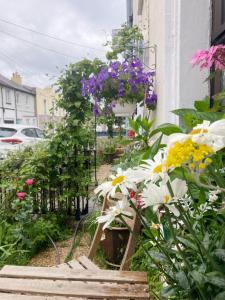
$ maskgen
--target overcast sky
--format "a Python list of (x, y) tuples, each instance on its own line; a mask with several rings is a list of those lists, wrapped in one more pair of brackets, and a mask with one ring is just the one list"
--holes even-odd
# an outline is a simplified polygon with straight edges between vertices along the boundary
[[(121, 24), (126, 21), (126, 0), (0, 0), (0, 73), (5, 76), (11, 77), (12, 72), (18, 71), (23, 76), (23, 83), (34, 86), (47, 86), (56, 79), (60, 71), (68, 64), (84, 58), (91, 58), (97, 57), (104, 59), (106, 49), (103, 45), (110, 36), (112, 29), (119, 28)], [(3, 22), (2, 20), (8, 21), (44, 33), (85, 46), (81, 47), (54, 40)], [(38, 46), (50, 49), (59, 53), (54, 52), (39, 48)], [(25, 41), (32, 42), (35, 46)]]

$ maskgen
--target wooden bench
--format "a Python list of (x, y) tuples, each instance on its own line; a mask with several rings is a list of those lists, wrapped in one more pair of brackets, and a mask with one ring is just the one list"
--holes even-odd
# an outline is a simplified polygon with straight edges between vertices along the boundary
[(0, 271), (0, 300), (8, 299), (15, 300), (19, 299), (23, 300), (30, 299), (52, 299), (82, 299), (86, 298), (91, 299), (149, 299), (148, 292), (147, 278), (146, 273), (141, 272), (119, 271), (97, 270), (81, 270), (41, 267), (6, 266)]
[[(119, 271), (114, 271), (102, 270), (90, 260), (95, 256), (95, 255), (103, 234), (103, 224), (98, 224), (95, 234), (88, 256), (82, 256), (75, 260), (52, 267), (5, 266), (0, 272), (0, 300), (44, 300), (87, 299), (149, 299), (147, 280), (147, 275), (143, 272), (139, 272), (121, 271), (128, 269), (131, 257), (135, 248), (137, 235), (130, 234), (124, 256)], [(135, 213), (133, 219), (126, 220), (134, 233), (138, 233), (140, 229), (140, 223)], [(102, 215), (109, 206), (115, 203), (104, 199), (102, 210)]]

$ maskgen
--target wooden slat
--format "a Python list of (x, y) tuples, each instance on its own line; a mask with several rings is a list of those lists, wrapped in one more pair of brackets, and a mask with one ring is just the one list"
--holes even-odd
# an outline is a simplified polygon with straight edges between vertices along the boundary
[(50, 268), (64, 269), (63, 270), (71, 269), (75, 269), (84, 270), (85, 269), (78, 261), (74, 260), (66, 263), (64, 263), (60, 264), (56, 266)]
[(70, 269), (64, 270), (45, 267), (35, 267), (25, 266), (27, 267), (19, 266), (13, 266), (9, 265), (4, 267), (0, 272), (0, 277), (22, 278), (45, 279), (60, 280), (81, 281), (104, 282), (132, 283), (147, 283), (147, 277), (146, 273), (142, 272), (119, 271), (103, 270), (76, 270)]
[(83, 265), (85, 269), (92, 270), (99, 270), (101, 269), (88, 258), (86, 256), (82, 256), (77, 259), (82, 265)]
[(55, 296), (43, 296), (29, 295), (25, 295), (10, 293), (0, 293), (0, 299), (3, 300), (84, 300), (84, 298), (71, 297)]
[(113, 299), (111, 298), (124, 299), (130, 298), (137, 299), (149, 299), (148, 294), (146, 289), (146, 285), (134, 284), (136, 285), (128, 284), (97, 283), (95, 282), (90, 283), (84, 282), (75, 282), (46, 280), (28, 279), (4, 278), (0, 278), (0, 291), (2, 292), (23, 293), (33, 295), (42, 295), (47, 296), (51, 295), (58, 296), (69, 296), (99, 298), (106, 298)]

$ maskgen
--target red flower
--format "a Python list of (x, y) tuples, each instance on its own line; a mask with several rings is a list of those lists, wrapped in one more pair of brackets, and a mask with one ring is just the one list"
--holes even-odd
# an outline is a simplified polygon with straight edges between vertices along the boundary
[(134, 138), (135, 136), (135, 132), (132, 130), (128, 130), (128, 134), (127, 132), (129, 138)]
[(32, 185), (33, 183), (33, 179), (28, 179), (24, 182), (28, 185)]
[(23, 200), (25, 198), (26, 194), (25, 192), (17, 192), (17, 194), (16, 194), (18, 199), (21, 200)]
[(130, 191), (129, 194), (130, 199), (134, 198), (135, 196), (135, 192), (134, 191)]

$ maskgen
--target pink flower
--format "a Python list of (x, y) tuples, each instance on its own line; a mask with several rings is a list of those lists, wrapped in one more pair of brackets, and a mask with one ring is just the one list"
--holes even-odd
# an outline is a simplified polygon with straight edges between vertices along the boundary
[(128, 130), (128, 137), (130, 138), (134, 138), (135, 136), (135, 132), (132, 130)]
[(210, 50), (198, 50), (194, 55), (192, 58), (191, 63), (193, 67), (197, 65), (200, 65), (200, 70), (205, 69), (203, 68), (210, 69), (213, 65), (215, 68), (215, 70), (225, 70), (225, 45), (221, 45), (223, 44), (220, 45), (212, 46), (208, 49)]
[(33, 183), (33, 179), (28, 179), (24, 182), (28, 185), (32, 185)]
[(25, 192), (17, 192), (17, 194), (16, 194), (18, 199), (23, 200), (25, 198), (26, 194)]

